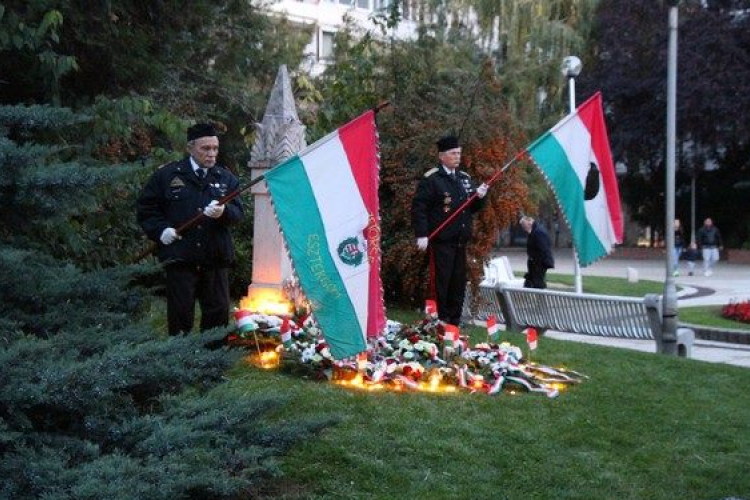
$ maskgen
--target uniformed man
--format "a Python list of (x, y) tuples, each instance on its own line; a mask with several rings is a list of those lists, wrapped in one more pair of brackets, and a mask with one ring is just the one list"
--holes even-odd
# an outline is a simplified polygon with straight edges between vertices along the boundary
[[(461, 318), (466, 286), (466, 247), (471, 238), (473, 214), (483, 208), (488, 187), (485, 183), (478, 186), (466, 172), (459, 170), (461, 155), (461, 148), (457, 137), (450, 135), (437, 140), (439, 166), (426, 172), (419, 182), (412, 206), (412, 219), (418, 250), (425, 251), (430, 248), (431, 267), (435, 270), (433, 275), (439, 319), (446, 323), (458, 326)], [(475, 191), (478, 196), (471, 204), (460, 213), (432, 239), (428, 241), (428, 236), (461, 206)]]
[[(229, 226), (243, 218), (243, 210), (239, 199), (235, 198), (225, 205), (218, 203), (219, 198), (238, 190), (239, 180), (227, 169), (217, 164), (219, 141), (216, 130), (212, 124), (197, 124), (187, 129), (187, 157), (159, 168), (147, 182), (137, 203), (137, 220), (148, 237), (159, 244), (158, 257), (166, 265), (168, 329), (170, 336), (191, 331), (194, 321), (196, 299), (201, 307), (201, 330), (228, 325), (230, 303), (228, 277), (228, 268), (234, 259), (234, 249)], [(177, 234), (176, 229), (199, 213), (204, 214), (200, 221), (182, 234)]]

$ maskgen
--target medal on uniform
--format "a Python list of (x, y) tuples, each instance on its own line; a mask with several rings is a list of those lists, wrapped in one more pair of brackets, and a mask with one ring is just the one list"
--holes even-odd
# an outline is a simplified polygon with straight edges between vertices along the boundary
[(444, 212), (448, 213), (451, 209), (452, 199), (450, 193), (446, 192), (444, 192)]

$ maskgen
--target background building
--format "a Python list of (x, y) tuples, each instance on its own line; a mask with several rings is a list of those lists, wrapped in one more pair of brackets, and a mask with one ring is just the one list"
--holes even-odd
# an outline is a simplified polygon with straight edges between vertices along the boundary
[[(365, 30), (372, 32), (377, 36), (381, 31), (372, 19), (379, 14), (384, 14), (386, 8), (393, 0), (280, 0), (269, 5), (270, 10), (283, 15), (291, 21), (299, 24), (313, 27), (312, 39), (306, 48), (304, 69), (315, 75), (320, 74), (332, 57), (335, 33), (343, 26), (347, 16)], [(396, 37), (404, 39), (412, 37), (416, 32), (419, 10), (417, 0), (395, 0), (401, 2), (402, 19), (394, 33)]]

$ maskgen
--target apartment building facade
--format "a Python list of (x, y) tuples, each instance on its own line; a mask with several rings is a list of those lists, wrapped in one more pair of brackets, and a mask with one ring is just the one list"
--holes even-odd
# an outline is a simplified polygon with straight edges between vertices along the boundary
[(399, 1), (403, 20), (396, 29), (394, 35), (402, 39), (411, 38), (416, 32), (419, 1), (415, 0), (277, 0), (269, 5), (270, 11), (284, 16), (292, 22), (313, 28), (312, 38), (305, 49), (304, 69), (314, 75), (320, 74), (331, 60), (336, 32), (343, 26), (345, 17), (350, 17), (363, 29), (371, 32), (376, 36), (380, 35), (380, 30), (374, 21), (374, 17), (385, 12), (392, 1)]

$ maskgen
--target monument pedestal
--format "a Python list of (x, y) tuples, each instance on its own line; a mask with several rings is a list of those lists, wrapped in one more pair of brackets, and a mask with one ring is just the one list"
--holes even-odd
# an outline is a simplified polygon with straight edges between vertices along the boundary
[[(248, 294), (241, 302), (241, 308), (261, 312), (278, 315), (292, 312), (292, 303), (282, 294), (285, 283), (293, 277), (292, 268), (276, 218), (266, 184), (262, 182), (255, 185), (252, 190), (254, 197), (254, 217), (252, 281), (248, 288)], [(262, 122), (256, 124), (256, 137), (249, 164), (252, 180), (264, 174), (270, 169), (296, 154), (306, 146), (305, 129), (298, 117), (287, 69), (282, 65), (279, 69)]]

